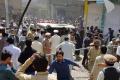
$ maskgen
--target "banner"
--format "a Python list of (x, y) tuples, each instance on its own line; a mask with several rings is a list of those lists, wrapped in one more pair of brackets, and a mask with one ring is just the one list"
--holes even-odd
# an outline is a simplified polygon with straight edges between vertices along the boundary
[(104, 3), (107, 10), (107, 13), (111, 12), (115, 7), (113, 3), (112, 2), (108, 0), (104, 0)]

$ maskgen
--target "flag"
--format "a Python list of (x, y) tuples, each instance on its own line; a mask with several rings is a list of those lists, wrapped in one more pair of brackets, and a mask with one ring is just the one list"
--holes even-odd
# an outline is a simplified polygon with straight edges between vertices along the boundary
[(85, 26), (87, 23), (88, 11), (88, 0), (85, 0), (84, 3), (84, 16)]
[(108, 0), (104, 0), (105, 8), (106, 6), (107, 13), (111, 12), (115, 7), (113, 3), (112, 2)]

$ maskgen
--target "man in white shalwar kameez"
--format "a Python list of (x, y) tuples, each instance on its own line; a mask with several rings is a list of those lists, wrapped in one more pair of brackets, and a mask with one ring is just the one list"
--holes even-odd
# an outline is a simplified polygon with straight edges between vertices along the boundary
[(16, 47), (14, 44), (14, 38), (10, 37), (7, 39), (8, 45), (9, 46), (5, 46), (2, 51), (3, 52), (9, 52), (12, 56), (13, 68), (16, 70), (19, 68), (20, 64), (18, 61), (18, 59), (20, 55), (21, 51), (20, 48)]
[(71, 42), (70, 42), (68, 37), (64, 37), (66, 38), (63, 40), (66, 40), (57, 46), (57, 50), (62, 50), (64, 53), (64, 57), (65, 59), (69, 59), (69, 60), (73, 61), (73, 55), (75, 51), (75, 45)]
[(51, 42), (51, 48), (52, 52), (51, 50), (52, 54), (54, 54), (56, 53), (56, 48), (60, 43), (61, 39), (59, 35), (57, 35), (58, 31), (59, 30), (54, 30), (54, 35), (52, 36), (50, 40)]
[(35, 36), (34, 41), (32, 43), (31, 47), (37, 51), (37, 53), (42, 54), (40, 55), (44, 55), (43, 52), (43, 47), (41, 42), (39, 42), (39, 36)]

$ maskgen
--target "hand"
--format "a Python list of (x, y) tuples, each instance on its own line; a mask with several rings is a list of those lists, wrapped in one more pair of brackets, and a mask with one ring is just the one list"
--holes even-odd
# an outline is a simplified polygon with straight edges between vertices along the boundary
[(77, 70), (81, 70), (79, 71), (84, 72), (84, 69), (80, 66), (79, 65), (76, 67), (80, 68)]
[(34, 53), (31, 57), (32, 61), (33, 60), (37, 57), (40, 57), (39, 54)]
[(80, 68), (82, 67), (78, 65), (78, 68)]
[(13, 67), (13, 62), (11, 60), (11, 63), (10, 61), (8, 65), (11, 67)]

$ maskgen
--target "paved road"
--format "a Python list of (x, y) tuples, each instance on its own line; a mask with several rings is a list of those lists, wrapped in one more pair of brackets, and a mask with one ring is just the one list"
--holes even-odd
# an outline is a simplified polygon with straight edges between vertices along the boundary
[(72, 70), (71, 73), (74, 79), (77, 80), (88, 80), (89, 76), (89, 74), (87, 70), (81, 65), (81, 62), (76, 62), (78, 63), (83, 67), (80, 69), (76, 67), (75, 68), (74, 66), (75, 70)]

